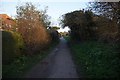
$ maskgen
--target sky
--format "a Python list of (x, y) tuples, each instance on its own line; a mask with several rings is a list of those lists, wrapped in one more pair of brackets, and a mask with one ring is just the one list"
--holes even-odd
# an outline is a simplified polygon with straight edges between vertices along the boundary
[[(56, 26), (60, 26), (59, 23), (59, 17), (64, 14), (69, 12), (82, 9), (87, 7), (88, 2), (93, 0), (57, 0), (59, 1), (55, 0), (0, 0), (0, 14), (7, 14), (12, 17), (13, 17), (13, 19), (16, 14), (16, 7), (17, 5), (21, 5), (25, 3), (26, 2), (31, 2), (35, 5), (40, 9), (43, 9), (43, 11), (45, 7), (48, 6), (47, 14), (51, 17), (52, 25)], [(66, 28), (64, 29), (60, 29), (59, 32), (62, 32), (70, 30), (68, 29), (70, 28)]]

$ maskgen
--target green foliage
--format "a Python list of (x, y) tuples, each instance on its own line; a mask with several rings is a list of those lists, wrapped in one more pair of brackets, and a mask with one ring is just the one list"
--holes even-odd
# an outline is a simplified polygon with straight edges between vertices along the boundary
[(93, 39), (94, 36), (95, 38), (95, 32), (94, 34), (95, 28), (94, 30), (95, 25), (93, 21), (93, 15), (94, 15), (92, 11), (88, 10), (84, 11), (85, 10), (76, 10), (78, 11), (69, 12), (71, 13), (67, 13), (61, 17), (63, 17), (63, 19), (61, 21), (62, 26), (64, 27), (68, 26), (71, 30), (71, 33), (70, 31), (72, 39), (82, 40), (86, 40)]
[(11, 32), (13, 35), (13, 37), (16, 43), (16, 49), (17, 47), (16, 52), (17, 53), (22, 54), (22, 51), (23, 53), (25, 49), (24, 42), (22, 37), (19, 33), (15, 32), (12, 32), (11, 30)]
[(41, 11), (41, 15), (42, 13), (41, 18), (43, 23), (46, 28), (48, 28), (49, 27), (51, 23), (50, 19), (51, 17), (47, 14), (48, 6), (43, 10)]
[(51, 38), (51, 42), (53, 43), (56, 42), (54, 43), (59, 42), (59, 39), (60, 35), (58, 31), (60, 28), (56, 26), (52, 26), (48, 28), (49, 33)]
[(54, 42), (59, 42), (59, 35), (58, 31), (57, 31), (53, 29), (49, 30), (49, 32), (51, 37), (51, 41)]
[(117, 25), (117, 21), (119, 21), (119, 17), (118, 19), (119, 15), (120, 7), (120, 2), (92, 2), (89, 4), (91, 4), (90, 8), (96, 13), (98, 13), (108, 18), (111, 18), (113, 20), (117, 20), (115, 21)]
[(84, 77), (95, 78), (118, 78), (119, 76), (120, 69), (119, 68), (120, 66), (119, 51), (116, 50), (117, 46), (114, 46), (106, 44), (90, 41), (88, 42), (86, 42), (78, 44), (71, 44), (71, 50), (72, 48), (74, 58), (78, 67), (79, 72), (80, 70), (84, 73)]
[(6, 31), (2, 31), (2, 46), (3, 44), (2, 48), (3, 52), (2, 56), (3, 60), (3, 64), (8, 64), (17, 57), (21, 55), (21, 52), (24, 48), (24, 44), (22, 38), (18, 33), (12, 32), (8, 31), (10, 32)]
[(27, 56), (23, 55), (14, 60), (10, 65), (3, 65), (3, 69), (2, 74), (3, 72), (2, 76), (3, 74), (3, 78), (19, 78), (20, 76), (20, 78), (24, 76), (25, 72), (29, 70), (31, 67), (32, 66), (34, 65), (39, 61), (44, 58), (46, 54), (45, 53), (43, 54), (39, 54), (31, 56)]
[(68, 26), (71, 30), (70, 34), (72, 38), (72, 39), (81, 40), (81, 41), (84, 40), (84, 41), (87, 40), (98, 40), (110, 43), (114, 43), (113, 44), (117, 42), (119, 43), (120, 41), (120, 26), (119, 28), (120, 23), (120, 19), (119, 15), (120, 11), (120, 2), (91, 2), (89, 7), (91, 7), (87, 10), (78, 10), (64, 14), (63, 16), (62, 14), (62, 18), (60, 24), (64, 27)]
[(55, 42), (50, 45), (48, 46), (52, 46), (43, 51), (37, 52), (36, 53), (36, 54), (31, 56), (27, 55), (22, 55), (15, 59), (11, 64), (7, 65), (1, 65), (3, 66), (2, 71), (2, 77), (5, 78), (24, 78), (24, 77), (26, 73), (27, 72), (36, 64), (42, 60), (42, 59), (46, 57), (51, 50), (53, 50), (53, 49), (58, 43)]
[(61, 27), (53, 26), (48, 29), (52, 30), (56, 30), (56, 31), (60, 29), (60, 28)]
[(120, 2), (91, 2), (90, 4), (92, 5), (88, 6), (92, 9), (92, 12), (93, 10), (95, 14), (96, 13), (100, 16), (101, 14), (101, 18), (104, 18), (100, 20), (97, 21), (100, 22), (96, 24), (100, 26), (98, 33), (99, 33), (99, 37), (102, 38), (107, 41), (111, 43), (111, 42), (115, 43), (113, 42), (118, 42), (119, 44), (120, 40), (120, 34), (119, 36), (120, 32)]

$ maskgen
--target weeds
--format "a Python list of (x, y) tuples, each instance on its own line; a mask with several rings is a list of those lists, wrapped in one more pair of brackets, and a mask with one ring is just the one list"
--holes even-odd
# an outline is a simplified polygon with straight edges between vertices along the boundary
[(85, 42), (78, 44), (72, 44), (72, 46), (70, 46), (72, 51), (73, 51), (73, 55), (75, 60), (78, 67), (78, 68), (81, 67), (82, 67), (82, 72), (83, 72), (85, 76), (92, 78), (108, 78), (113, 77), (111, 78), (118, 77), (120, 76), (118, 75), (120, 71), (119, 69), (120, 65), (120, 60), (118, 55), (119, 53), (116, 49), (116, 47), (108, 44), (98, 43), (100, 42), (88, 41), (90, 42)]

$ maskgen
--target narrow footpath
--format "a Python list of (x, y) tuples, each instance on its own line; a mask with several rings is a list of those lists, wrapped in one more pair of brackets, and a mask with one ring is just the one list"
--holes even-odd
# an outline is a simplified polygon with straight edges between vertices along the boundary
[(69, 48), (68, 48), (66, 40), (64, 38), (60, 38), (60, 42), (56, 48), (44, 59), (39, 63), (32, 68), (25, 76), (25, 78), (78, 78), (78, 77), (75, 66), (72, 59)]

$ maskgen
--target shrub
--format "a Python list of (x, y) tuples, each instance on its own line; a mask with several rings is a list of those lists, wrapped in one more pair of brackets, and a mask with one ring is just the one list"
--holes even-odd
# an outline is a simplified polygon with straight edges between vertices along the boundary
[(74, 54), (73, 53), (74, 57), (74, 58), (76, 62), (75, 62), (78, 66), (77, 65), (78, 69), (79, 74), (81, 72), (84, 74), (82, 75), (88, 78), (117, 78), (119, 77), (119, 73), (120, 69), (119, 71), (120, 64), (119, 66), (120, 62), (119, 57), (119, 52), (116, 50), (117, 46), (103, 43), (99, 43), (94, 41), (87, 41), (89, 42), (85, 42), (78, 44), (71, 44), (70, 46)]
[(9, 64), (11, 62), (17, 57), (21, 55), (21, 51), (23, 50), (24, 46), (24, 44), (22, 38), (18, 33), (14, 32), (6, 31), (2, 31), (2, 47), (3, 53), (2, 51), (3, 55), (2, 53), (3, 64)]
[(36, 26), (27, 32), (25, 32), (19, 31), (19, 34), (20, 32), (22, 36), (25, 43), (26, 48), (27, 52), (27, 56), (29, 54), (30, 55), (36, 53), (38, 51), (42, 51), (40, 50), (44, 49), (49, 45), (50, 41), (50, 36), (47, 31), (45, 27), (39, 25), (37, 26)]
[(54, 30), (50, 30), (50, 32), (51, 38), (53, 42), (58, 42), (59, 40), (59, 35), (58, 31)]
[(17, 30), (22, 36), (25, 43), (26, 48), (27, 52), (27, 54), (29, 54), (30, 55), (35, 53), (39, 51), (42, 51), (43, 47), (45, 49), (48, 45), (50, 41), (48, 32), (47, 31), (47, 23), (45, 23), (47, 20), (46, 14), (45, 12), (47, 11), (41, 11), (37, 10), (37, 8), (31, 3), (26, 3), (25, 5), (17, 6)]

